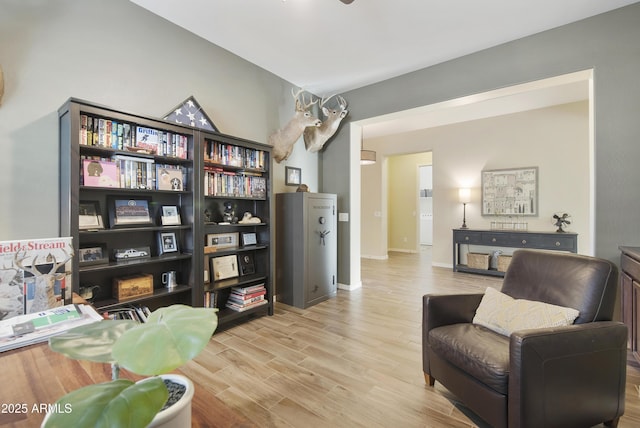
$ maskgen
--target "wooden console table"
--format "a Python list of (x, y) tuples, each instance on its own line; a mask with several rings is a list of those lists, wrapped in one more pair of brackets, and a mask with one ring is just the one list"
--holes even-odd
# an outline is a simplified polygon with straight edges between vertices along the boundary
[(504, 276), (504, 272), (498, 271), (494, 269), (479, 269), (471, 268), (466, 265), (460, 264), (461, 246), (465, 244), (477, 246), (518, 248), (522, 248), (565, 251), (577, 253), (577, 234), (573, 233), (543, 232), (510, 231), (496, 230), (487, 230), (453, 229), (453, 267), (454, 271), (468, 272), (496, 276)]

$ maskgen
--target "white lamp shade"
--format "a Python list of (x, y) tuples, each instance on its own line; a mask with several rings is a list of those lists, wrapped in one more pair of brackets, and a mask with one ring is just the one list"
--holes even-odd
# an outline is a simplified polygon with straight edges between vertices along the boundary
[(471, 199), (471, 189), (467, 188), (460, 188), (459, 191), (459, 202), (462, 203), (469, 203)]

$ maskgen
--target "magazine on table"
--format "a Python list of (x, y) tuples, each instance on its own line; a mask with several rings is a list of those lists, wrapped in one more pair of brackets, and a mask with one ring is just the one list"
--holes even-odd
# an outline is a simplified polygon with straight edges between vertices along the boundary
[(92, 306), (81, 304), (71, 304), (34, 313), (21, 315), (0, 322), (0, 353), (5, 351), (45, 341), (50, 337), (67, 331), (72, 328), (82, 325), (93, 323), (103, 319)]

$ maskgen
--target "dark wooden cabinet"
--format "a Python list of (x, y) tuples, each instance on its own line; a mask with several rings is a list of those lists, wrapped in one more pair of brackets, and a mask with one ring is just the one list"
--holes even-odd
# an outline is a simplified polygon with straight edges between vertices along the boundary
[(622, 321), (628, 326), (629, 342), (629, 346), (635, 359), (640, 362), (639, 344), (640, 326), (640, 317), (638, 314), (638, 308), (640, 308), (640, 247), (627, 247), (621, 246), (620, 275), (620, 281), (621, 309)]
[[(145, 306), (152, 310), (169, 304), (180, 303), (195, 306), (213, 306), (219, 308), (219, 324), (260, 313), (273, 313), (271, 226), (270, 146), (222, 134), (209, 132), (76, 99), (70, 99), (59, 109), (60, 151), (60, 236), (72, 236), (75, 254), (73, 260), (73, 291), (81, 294), (81, 287), (93, 287), (92, 303), (99, 311), (116, 311), (123, 308)], [(231, 287), (249, 286), (264, 283), (267, 304), (253, 310), (235, 311), (225, 308)], [(152, 292), (118, 301), (113, 284), (137, 275), (152, 279)], [(239, 269), (236, 276), (218, 280), (209, 275), (213, 259), (225, 256), (232, 258)], [(205, 255), (209, 235), (231, 235), (238, 238), (230, 244)], [(222, 214), (227, 205), (232, 206), (236, 218), (224, 225)], [(167, 288), (163, 276), (174, 270), (177, 286)], [(242, 223), (244, 213), (252, 213), (260, 222)], [(244, 235), (255, 238), (255, 243), (240, 241)]]
[(453, 229), (453, 270), (457, 271), (499, 276), (504, 276), (504, 272), (494, 269), (476, 269), (461, 263), (464, 249), (468, 251), (470, 246), (486, 247), (481, 250), (489, 252), (490, 247), (511, 249), (522, 248), (577, 252), (577, 234), (573, 233), (541, 232), (508, 231), (496, 230)]

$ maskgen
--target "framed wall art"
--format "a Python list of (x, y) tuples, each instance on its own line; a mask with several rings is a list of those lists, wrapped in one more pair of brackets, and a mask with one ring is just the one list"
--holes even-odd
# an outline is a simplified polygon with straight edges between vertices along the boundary
[(505, 215), (538, 216), (538, 167), (519, 168), (482, 171), (482, 215)]
[(286, 166), (285, 169), (285, 185), (290, 186), (297, 186), (301, 184), (301, 168), (292, 167)]

